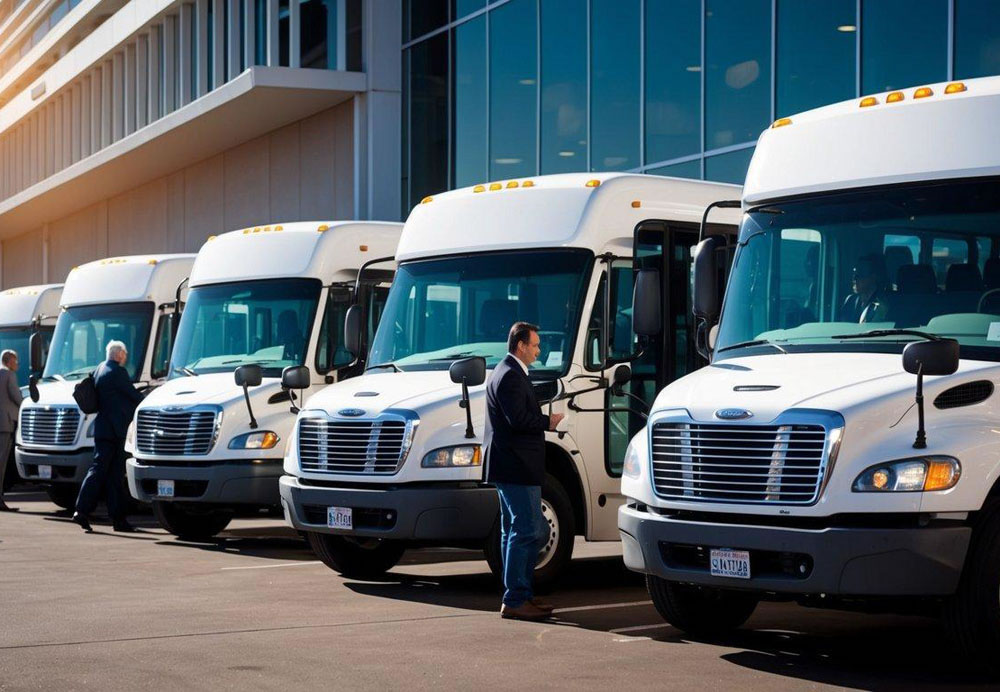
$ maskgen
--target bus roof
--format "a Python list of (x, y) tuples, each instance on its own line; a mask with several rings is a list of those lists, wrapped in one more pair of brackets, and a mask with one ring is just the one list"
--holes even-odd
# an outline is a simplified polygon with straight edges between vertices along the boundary
[[(396, 256), (399, 261), (431, 256), (510, 249), (553, 247), (589, 248), (599, 255), (608, 246), (630, 247), (634, 229), (641, 221), (653, 219), (698, 223), (707, 205), (713, 201), (740, 198), (740, 188), (734, 185), (630, 173), (577, 173), (515, 179), (463, 188), (426, 198), (412, 210), (406, 222)], [(739, 220), (736, 211), (719, 210), (713, 221), (735, 223)]]
[(87, 263), (73, 268), (67, 276), (60, 304), (66, 308), (74, 305), (140, 301), (168, 302), (173, 300), (178, 286), (189, 275), (195, 254), (162, 254), (113, 257)]
[(1000, 77), (989, 77), (958, 82), (944, 82), (857, 98), (780, 119), (760, 135), (744, 186), (744, 206), (810, 193), (880, 185), (994, 175), (1000, 173), (1000, 143), (994, 135), (1000, 107)]
[(399, 223), (346, 221), (310, 221), (250, 227), (221, 234), (206, 241), (199, 252), (191, 273), (190, 286), (229, 282), (242, 280), (293, 277), (317, 278), (325, 282), (353, 280), (362, 264), (373, 259), (394, 256), (402, 227)]
[(0, 292), (0, 327), (19, 327), (28, 326), (37, 317), (46, 317), (53, 318), (58, 315), (59, 307), (59, 301), (63, 288), (62, 284), (46, 284), (11, 288)]

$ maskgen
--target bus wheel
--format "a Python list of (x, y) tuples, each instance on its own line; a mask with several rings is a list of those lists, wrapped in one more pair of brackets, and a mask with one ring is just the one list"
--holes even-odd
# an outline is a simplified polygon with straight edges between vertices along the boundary
[(232, 519), (232, 513), (224, 510), (210, 509), (190, 509), (181, 504), (173, 502), (153, 501), (152, 505), (154, 515), (161, 526), (171, 533), (184, 540), (199, 542), (210, 540), (226, 528)]
[[(539, 553), (534, 575), (534, 584), (537, 589), (544, 590), (553, 586), (567, 568), (571, 561), (576, 531), (572, 506), (566, 491), (555, 477), (546, 474), (542, 488), (541, 512), (545, 520), (546, 532), (539, 540)], [(503, 560), (500, 549), (501, 535), (499, 516), (484, 546), (484, 552), (491, 571), (498, 581), (502, 582), (503, 570)]]
[(753, 613), (759, 601), (755, 594), (671, 582), (652, 575), (647, 575), (647, 588), (654, 605), (661, 616), (671, 625), (694, 636), (711, 637), (728, 633), (743, 625)]
[(314, 553), (329, 568), (349, 578), (368, 579), (378, 578), (398, 563), (406, 549), (404, 542), (374, 538), (361, 538), (312, 532), (308, 532), (308, 541)]
[(975, 665), (995, 675), (1000, 674), (1000, 662), (995, 654), (1000, 648), (1000, 504), (989, 510), (975, 530), (957, 592), (945, 603), (944, 616), (945, 628), (958, 653), (967, 658)]
[(52, 502), (61, 508), (69, 510), (74, 509), (80, 488), (77, 484), (60, 483), (49, 485), (46, 489), (46, 493)]

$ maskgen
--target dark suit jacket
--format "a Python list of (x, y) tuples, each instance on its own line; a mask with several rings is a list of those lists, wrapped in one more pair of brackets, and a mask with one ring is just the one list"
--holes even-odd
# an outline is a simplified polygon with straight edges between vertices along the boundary
[(487, 481), (494, 482), (541, 486), (545, 471), (545, 432), (549, 426), (549, 417), (543, 414), (530, 381), (513, 355), (508, 354), (494, 369), (487, 384), (487, 412), (493, 433), (486, 450), (487, 466)]
[(108, 360), (99, 366), (95, 373), (95, 382), (98, 398), (98, 411), (95, 424), (94, 436), (98, 439), (113, 439), (124, 440), (135, 409), (142, 399), (142, 395), (136, 390), (125, 369), (113, 360)]

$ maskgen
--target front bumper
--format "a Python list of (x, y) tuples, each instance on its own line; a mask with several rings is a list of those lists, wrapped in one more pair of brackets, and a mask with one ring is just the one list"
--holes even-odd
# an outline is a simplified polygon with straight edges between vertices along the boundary
[[(914, 528), (826, 528), (818, 530), (691, 521), (665, 517), (624, 504), (618, 512), (626, 567), (673, 581), (728, 588), (785, 593), (873, 596), (949, 595), (955, 593), (971, 536), (971, 528), (965, 526)], [(727, 548), (750, 551), (750, 579), (711, 576), (707, 560), (709, 548)]]
[[(68, 483), (81, 484), (94, 458), (94, 449), (91, 447), (79, 449), (64, 453), (39, 450), (31, 450), (18, 446), (15, 450), (15, 460), (18, 472), (25, 481), (35, 483)], [(42, 478), (39, 472), (39, 466), (52, 466), (52, 478)]]
[[(127, 474), (130, 495), (141, 501), (168, 500), (233, 505), (277, 506), (279, 502), (278, 481), (282, 472), (282, 459), (224, 461), (202, 466), (173, 465), (168, 463), (131, 458), (127, 462)], [(175, 495), (171, 498), (160, 498), (157, 493), (158, 480), (175, 480)]]
[[(495, 488), (472, 483), (416, 484), (382, 488), (341, 486), (331, 487), (304, 484), (298, 477), (285, 475), (280, 478), (280, 495), (287, 522), (294, 528), (305, 531), (408, 540), (448, 541), (485, 540), (495, 523), (500, 508)], [(354, 529), (349, 531), (327, 528), (327, 507), (348, 507), (352, 509)]]

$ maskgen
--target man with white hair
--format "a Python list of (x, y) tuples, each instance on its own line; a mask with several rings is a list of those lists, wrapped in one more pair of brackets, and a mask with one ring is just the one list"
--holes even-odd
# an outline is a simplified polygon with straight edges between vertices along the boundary
[(18, 511), (14, 508), (8, 507), (3, 500), (4, 479), (10, 455), (12, 438), (17, 423), (19, 407), (23, 398), (17, 382), (18, 356), (16, 352), (8, 349), (0, 353), (0, 511)]
[(106, 495), (108, 511), (115, 531), (132, 532), (136, 530), (127, 522), (125, 493), (123, 482), (125, 471), (125, 437), (135, 410), (142, 397), (133, 384), (125, 366), (128, 355), (124, 342), (112, 340), (106, 346), (107, 360), (98, 367), (94, 374), (98, 408), (94, 429), (95, 457), (81, 487), (72, 520), (88, 532), (92, 530), (89, 519), (103, 491)]

